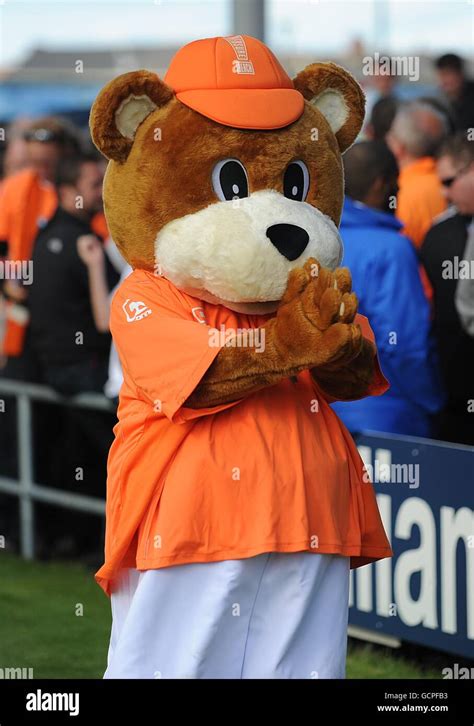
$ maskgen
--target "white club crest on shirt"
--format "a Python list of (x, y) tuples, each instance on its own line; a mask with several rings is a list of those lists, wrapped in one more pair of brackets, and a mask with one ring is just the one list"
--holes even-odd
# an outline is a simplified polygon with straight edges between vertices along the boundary
[(130, 299), (127, 299), (122, 306), (126, 316), (127, 322), (131, 323), (142, 319), (150, 315), (152, 311), (144, 302), (140, 301), (130, 301)]
[(202, 307), (195, 307), (193, 308), (192, 309), (192, 314), (196, 321), (202, 324), (206, 324), (206, 320), (204, 311)]

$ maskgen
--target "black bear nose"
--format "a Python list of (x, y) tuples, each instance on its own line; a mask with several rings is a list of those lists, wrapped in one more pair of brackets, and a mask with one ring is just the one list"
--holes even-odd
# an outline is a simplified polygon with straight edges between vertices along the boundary
[(305, 230), (298, 226), (290, 224), (283, 223), (270, 226), (266, 231), (266, 235), (281, 254), (291, 261), (297, 259), (305, 249), (309, 241), (309, 235)]

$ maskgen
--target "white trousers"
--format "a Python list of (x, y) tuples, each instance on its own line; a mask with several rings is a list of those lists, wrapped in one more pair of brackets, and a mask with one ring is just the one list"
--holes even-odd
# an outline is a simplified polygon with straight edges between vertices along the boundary
[(288, 553), (272, 552), (244, 559), (182, 565), (145, 571), (130, 569), (121, 571), (111, 602), (113, 620), (107, 668), (103, 678), (129, 678), (144, 679), (165, 678), (286, 679), (345, 678), (349, 585), (349, 558), (308, 552)]

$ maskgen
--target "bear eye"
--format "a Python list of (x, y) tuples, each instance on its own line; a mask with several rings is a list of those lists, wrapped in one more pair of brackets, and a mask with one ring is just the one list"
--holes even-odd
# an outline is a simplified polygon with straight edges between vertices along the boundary
[(302, 161), (298, 160), (290, 163), (286, 169), (284, 174), (283, 183), (284, 196), (290, 199), (298, 201), (303, 201), (307, 195), (309, 187), (309, 172), (306, 164)]
[(218, 162), (214, 167), (212, 174), (212, 181), (214, 190), (220, 200), (226, 201), (238, 198), (241, 199), (248, 196), (248, 180), (245, 168), (239, 160), (235, 159), (225, 159)]

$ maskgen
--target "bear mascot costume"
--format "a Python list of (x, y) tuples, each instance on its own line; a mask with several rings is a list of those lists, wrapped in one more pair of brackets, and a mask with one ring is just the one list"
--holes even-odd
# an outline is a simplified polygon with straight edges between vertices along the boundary
[(117, 290), (111, 305), (111, 329), (123, 370), (118, 416), (108, 462), (105, 561), (95, 578), (111, 599), (113, 620), (105, 678), (343, 678), (345, 670), (350, 569), (391, 556), (374, 493), (353, 440), (328, 404), (382, 393), (387, 389), (368, 322), (359, 315), (348, 269), (338, 268), (343, 253), (338, 227), (343, 199), (342, 153), (354, 142), (364, 119), (364, 95), (350, 74), (333, 63), (312, 63), (291, 80), (272, 52), (258, 39), (240, 35), (197, 40), (180, 49), (163, 80), (145, 69), (121, 75), (103, 88), (93, 105), (90, 124), (93, 141), (109, 162), (104, 185), (105, 210), (112, 237), (133, 271)]

